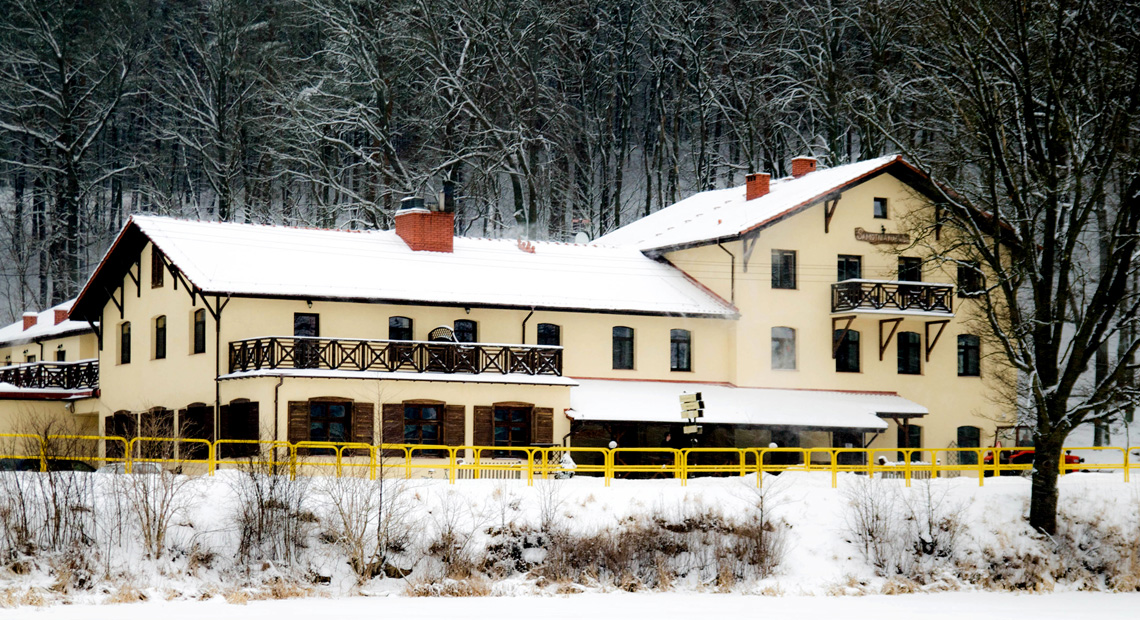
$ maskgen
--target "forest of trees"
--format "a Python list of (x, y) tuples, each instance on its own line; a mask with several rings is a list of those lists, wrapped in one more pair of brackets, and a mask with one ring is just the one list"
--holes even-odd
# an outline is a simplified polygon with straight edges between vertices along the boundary
[(904, 56), (916, 23), (913, 3), (896, 0), (777, 1), (469, 0), (4, 0), (0, 2), (0, 251), (0, 313), (6, 318), (73, 297), (129, 213), (146, 212), (207, 219), (345, 227), (387, 227), (400, 198), (413, 195), (452, 200), (461, 234), (565, 240), (584, 230), (591, 238), (701, 190), (740, 184), (750, 170), (785, 174), (790, 157), (811, 153), (832, 166), (892, 151), (882, 131), (915, 112), (907, 97)]

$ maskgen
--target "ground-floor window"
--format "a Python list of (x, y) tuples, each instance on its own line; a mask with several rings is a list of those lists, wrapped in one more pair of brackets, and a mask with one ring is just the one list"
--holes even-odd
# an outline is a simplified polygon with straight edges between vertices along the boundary
[[(922, 427), (913, 423), (908, 425), (899, 425), (897, 433), (897, 447), (916, 449), (921, 448), (922, 444)], [(914, 462), (921, 461), (923, 456), (921, 452), (912, 452), (910, 461)], [(903, 452), (898, 452), (898, 461), (906, 460)]]
[(404, 427), (403, 442), (409, 444), (441, 444), (442, 438), (441, 419), (442, 415), (441, 406), (433, 404), (404, 404)]
[(350, 403), (337, 401), (309, 401), (309, 441), (347, 442), (351, 436), (351, 418), (349, 414)]
[[(957, 446), (960, 448), (980, 448), (980, 441), (981, 431), (978, 427), (972, 426), (960, 426), (957, 430)], [(958, 456), (959, 463), (963, 465), (977, 465), (977, 454), (973, 452), (959, 452)]]
[[(373, 442), (374, 404), (366, 402), (357, 402), (347, 399), (329, 396), (314, 398), (307, 401), (289, 401), (288, 406), (288, 439), (290, 443), (309, 442), (357, 443), (371, 445)], [(298, 448), (298, 454), (313, 454), (330, 455), (336, 452), (330, 448)], [(344, 451), (345, 455), (367, 455), (367, 449)]]
[[(531, 408), (527, 407), (507, 406), (503, 407), (495, 407), (493, 417), (494, 447), (521, 447), (530, 445), (530, 420)], [(496, 451), (495, 456), (510, 456), (509, 451)]]
[(219, 438), (225, 440), (240, 440), (240, 442), (219, 444), (217, 454), (219, 458), (241, 458), (253, 456), (258, 453), (258, 444), (245, 442), (259, 440), (260, 431), (259, 407), (258, 403), (240, 399), (220, 407), (220, 429)]
[[(214, 437), (214, 408), (199, 402), (179, 411), (179, 437), (183, 439), (201, 439), (213, 441)], [(180, 454), (184, 458), (196, 460), (208, 458), (209, 445), (195, 441), (182, 441), (180, 445)]]

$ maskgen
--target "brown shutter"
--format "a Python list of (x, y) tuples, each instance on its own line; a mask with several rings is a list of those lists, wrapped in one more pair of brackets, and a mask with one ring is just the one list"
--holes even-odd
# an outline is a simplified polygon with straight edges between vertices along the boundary
[[(219, 408), (219, 439), (238, 439), (233, 435), (234, 425), (230, 417), (231, 405), (221, 405)], [(230, 458), (240, 455), (240, 446), (236, 444), (222, 444), (217, 451), (217, 458)], [(232, 408), (236, 410), (243, 408), (239, 405)]]
[[(310, 431), (310, 416), (309, 403), (306, 401), (288, 401), (288, 441), (291, 443), (296, 443), (308, 440)], [(303, 450), (297, 450), (299, 455), (308, 453), (307, 449)]]
[[(352, 441), (372, 445), (374, 438), (374, 417), (375, 409), (373, 404), (369, 402), (355, 402), (353, 406), (352, 433)], [(368, 450), (353, 450), (355, 456), (368, 456)]]
[(250, 402), (247, 406), (247, 433), (243, 438), (255, 440), (260, 440), (260, 425), (259, 402)]
[(553, 444), (553, 409), (536, 407), (533, 411), (532, 426), (532, 444)]
[(461, 405), (444, 405), (443, 440), (445, 445), (454, 446), (459, 446), (464, 445), (465, 437), (465, 406)]
[(474, 406), (474, 440), (473, 445), (478, 446), (494, 446), (493, 416), (493, 407), (483, 406)]
[[(397, 444), (402, 444), (404, 437), (404, 405), (401, 403), (388, 403), (382, 405), (382, 443)], [(389, 450), (384, 452), (384, 456), (404, 456), (402, 451)]]
[[(110, 440), (105, 442), (107, 458), (116, 459), (123, 457), (123, 443), (117, 440)], [(115, 436), (115, 419), (114, 414), (104, 418), (104, 437), (110, 437)]]
[[(259, 403), (255, 402), (246, 402), (240, 407), (235, 407), (230, 411), (236, 416), (241, 414), (241, 419), (235, 419), (232, 428), (237, 433), (236, 439), (259, 440), (260, 436)], [(236, 444), (233, 448), (238, 448), (238, 453), (243, 457), (252, 457), (258, 454), (260, 447), (256, 444)]]

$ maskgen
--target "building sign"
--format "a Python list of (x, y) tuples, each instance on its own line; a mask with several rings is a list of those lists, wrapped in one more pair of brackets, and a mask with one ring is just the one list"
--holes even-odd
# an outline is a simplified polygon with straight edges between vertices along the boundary
[(910, 244), (909, 234), (891, 233), (882, 232), (878, 233), (866, 231), (860, 227), (854, 230), (856, 240), (868, 242), (874, 244)]

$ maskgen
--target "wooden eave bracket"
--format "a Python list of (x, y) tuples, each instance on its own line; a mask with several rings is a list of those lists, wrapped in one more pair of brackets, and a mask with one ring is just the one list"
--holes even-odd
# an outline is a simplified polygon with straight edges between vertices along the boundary
[[(925, 333), (925, 361), (929, 364), (930, 355), (941, 336), (946, 326), (951, 321), (948, 319), (942, 319), (940, 320), (926, 321), (924, 329)], [(932, 340), (930, 336), (930, 328), (936, 324), (939, 328)]]
[[(124, 305), (123, 301), (116, 299), (113, 290), (108, 290), (104, 288), (105, 292), (107, 292), (109, 298), (112, 303), (116, 306), (119, 311), (120, 319), (124, 318)], [(120, 291), (120, 296), (122, 296), (123, 288), (121, 285), (116, 289)]]
[[(890, 319), (883, 319), (879, 321), (879, 360), (883, 362), (885, 351), (893, 338), (903, 318), (894, 318)], [(891, 330), (884, 341), (884, 328), (886, 323), (892, 323)]]
[(743, 256), (743, 272), (748, 273), (748, 264), (759, 237), (759, 230), (754, 230), (746, 233), (741, 237), (742, 244), (744, 249)]
[(134, 274), (133, 269), (136, 268), (141, 272), (141, 261), (136, 261), (132, 266), (128, 268), (127, 275), (136, 284), (137, 297), (141, 298), (141, 287), (139, 277)]
[(824, 197), (825, 234), (829, 233), (830, 223), (834, 214), (841, 195), (840, 193), (834, 193)]
[(833, 342), (832, 360), (836, 358), (838, 349), (845, 340), (852, 324), (856, 317), (855, 315), (848, 315), (850, 316), (832, 317), (832, 335), (836, 330), (840, 321), (845, 321), (840, 338)]

